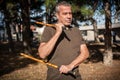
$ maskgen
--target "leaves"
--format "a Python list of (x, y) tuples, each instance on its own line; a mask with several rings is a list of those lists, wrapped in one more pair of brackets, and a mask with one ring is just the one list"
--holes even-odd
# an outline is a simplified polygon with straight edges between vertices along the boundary
[(94, 12), (93, 11), (91, 7), (92, 6), (84, 5), (80, 8), (80, 12), (81, 10), (82, 15), (87, 17), (92, 16)]
[(56, 0), (45, 0), (45, 4), (46, 8), (50, 8), (49, 9), (56, 4)]

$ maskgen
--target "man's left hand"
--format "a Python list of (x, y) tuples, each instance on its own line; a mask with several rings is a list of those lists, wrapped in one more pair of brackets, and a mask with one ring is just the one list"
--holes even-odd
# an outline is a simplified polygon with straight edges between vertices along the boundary
[(67, 72), (72, 71), (73, 67), (74, 66), (68, 65), (61, 65), (59, 69), (60, 73), (69, 73)]

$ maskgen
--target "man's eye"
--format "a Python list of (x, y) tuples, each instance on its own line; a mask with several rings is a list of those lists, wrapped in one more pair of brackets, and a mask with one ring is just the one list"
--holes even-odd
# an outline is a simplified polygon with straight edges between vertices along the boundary
[(68, 13), (71, 14), (73, 13)]
[(62, 13), (65, 15), (67, 15), (67, 13)]

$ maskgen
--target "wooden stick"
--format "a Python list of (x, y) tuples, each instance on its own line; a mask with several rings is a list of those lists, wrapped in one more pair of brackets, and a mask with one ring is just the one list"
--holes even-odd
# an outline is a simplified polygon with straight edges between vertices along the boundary
[[(33, 19), (34, 23), (35, 23), (43, 25), (49, 27), (56, 27), (56, 25), (52, 24), (47, 24), (42, 22), (34, 21)], [(67, 28), (63, 27), (62, 26), (63, 30)]]
[(39, 24), (50, 27), (55, 27), (55, 25), (53, 24), (48, 24), (41, 22), (36, 21), (35, 23)]
[(45, 63), (44, 61), (33, 57), (23, 53), (19, 54), (21, 55), (32, 60), (42, 63), (46, 64), (54, 68), (58, 68), (58, 66), (54, 64), (46, 62), (48, 63)]
[[(19, 54), (25, 57), (38, 62), (43, 63), (54, 68), (58, 69), (59, 67), (57, 65), (50, 63), (47, 62), (46, 64), (44, 61), (33, 57), (25, 54), (23, 53)], [(75, 74), (75, 72), (71, 71), (67, 72), (71, 74), (75, 77), (76, 77)]]

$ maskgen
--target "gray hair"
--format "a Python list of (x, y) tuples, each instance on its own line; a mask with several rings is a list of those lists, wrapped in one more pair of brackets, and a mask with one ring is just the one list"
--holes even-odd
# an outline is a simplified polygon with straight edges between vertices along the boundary
[(64, 6), (70, 6), (71, 8), (71, 4), (65, 1), (61, 1), (63, 2), (58, 3), (55, 8), (55, 13), (58, 12), (59, 12), (59, 6), (63, 5)]

